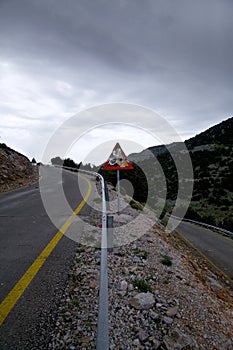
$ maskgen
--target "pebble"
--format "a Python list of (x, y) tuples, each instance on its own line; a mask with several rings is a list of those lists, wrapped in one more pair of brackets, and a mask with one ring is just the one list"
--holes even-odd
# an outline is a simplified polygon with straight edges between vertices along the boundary
[(139, 339), (135, 339), (134, 341), (133, 339), (133, 345), (135, 346), (139, 346), (140, 344), (140, 343)]
[(165, 316), (164, 315), (163, 320), (166, 324), (170, 324), (169, 325), (173, 323), (173, 318)]
[(208, 282), (209, 282), (211, 286), (214, 291), (217, 291), (222, 289), (222, 285), (220, 285), (220, 283), (218, 281), (211, 277), (207, 276), (207, 278), (206, 278)]
[(128, 283), (124, 280), (120, 282), (118, 286), (118, 289), (121, 291), (126, 291), (128, 286)]
[(138, 335), (140, 342), (145, 343), (143, 342), (147, 342), (146, 341), (149, 337), (148, 332), (147, 334), (144, 330), (140, 330)]
[(166, 312), (167, 316), (172, 317), (173, 317), (177, 314), (178, 310), (178, 306), (174, 306), (176, 307), (172, 307), (168, 308)]

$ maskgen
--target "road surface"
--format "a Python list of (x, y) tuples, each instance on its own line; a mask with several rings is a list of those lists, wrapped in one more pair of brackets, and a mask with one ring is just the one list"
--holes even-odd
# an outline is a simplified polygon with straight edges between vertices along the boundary
[[(38, 186), (33, 186), (6, 194), (0, 195), (0, 318), (4, 323), (0, 327), (0, 350), (46, 349), (49, 338), (49, 331), (53, 325), (54, 312), (65, 287), (68, 274), (73, 257), (78, 244), (60, 233), (61, 239), (50, 248), (51, 252), (47, 259), (38, 257), (53, 237), (57, 237), (58, 229), (51, 221), (44, 208)], [(68, 212), (61, 213), (62, 206), (60, 206), (58, 189), (61, 184), (57, 182), (57, 170), (51, 167), (45, 167), (41, 184), (42, 192), (47, 193), (54, 204), (51, 217), (56, 214), (62, 226), (67, 220), (69, 216)], [(83, 197), (80, 193), (76, 174), (65, 172), (61, 181), (69, 205), (74, 209), (83, 201)], [(21, 288), (12, 289), (18, 281), (30, 283), (11, 310), (12, 297), (17, 299)], [(38, 271), (31, 282), (29, 275), (22, 281), (22, 277), (34, 261)], [(80, 184), (83, 194), (88, 192), (88, 182), (82, 178)], [(79, 215), (88, 215), (90, 208), (86, 204), (80, 211)], [(8, 315), (4, 314), (7, 309), (11, 309)], [(46, 262), (39, 268), (42, 259)], [(9, 293), (13, 290), (13, 297)]]
[(233, 281), (233, 239), (225, 237), (211, 230), (191, 223), (185, 222), (181, 222), (176, 230), (186, 239), (187, 239), (203, 254), (209, 259), (211, 263), (215, 265), (221, 272), (227, 276), (227, 278)]

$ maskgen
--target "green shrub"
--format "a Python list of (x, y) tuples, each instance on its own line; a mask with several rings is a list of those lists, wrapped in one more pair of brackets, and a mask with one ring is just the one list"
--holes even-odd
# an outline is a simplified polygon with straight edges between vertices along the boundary
[(150, 285), (145, 281), (141, 279), (135, 279), (133, 282), (133, 284), (134, 288), (140, 291), (141, 292), (152, 292), (152, 289)]
[(142, 212), (142, 207), (137, 203), (133, 200), (132, 199), (129, 203), (132, 208), (137, 210), (141, 210)]
[(73, 299), (72, 302), (72, 303), (75, 307), (79, 307), (79, 301), (77, 299)]
[(163, 284), (169, 284), (169, 280), (167, 279), (166, 278), (163, 282)]
[(134, 254), (141, 258), (146, 260), (148, 258), (149, 254), (149, 252), (142, 250), (141, 250), (137, 248), (134, 250)]
[(172, 261), (170, 257), (166, 256), (165, 255), (161, 261), (162, 264), (168, 266), (172, 266)]

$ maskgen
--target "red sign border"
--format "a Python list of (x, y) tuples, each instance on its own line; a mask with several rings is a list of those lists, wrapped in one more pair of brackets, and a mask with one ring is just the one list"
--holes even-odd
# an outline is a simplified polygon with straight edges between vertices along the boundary
[(109, 171), (114, 170), (133, 170), (134, 168), (131, 162), (127, 162), (127, 166), (123, 167), (118, 166), (120, 165), (115, 166), (113, 165), (114, 166), (109, 165), (109, 161), (105, 162), (105, 163), (102, 169), (103, 170)]
[(109, 170), (107, 171), (116, 170), (133, 170), (134, 168), (131, 162), (129, 162), (126, 156), (119, 143), (117, 142), (113, 149), (111, 153), (112, 154), (116, 148), (117, 147), (119, 147), (121, 150), (127, 164), (128, 165), (123, 166), (117, 165), (111, 165), (109, 164), (109, 160), (111, 156), (110, 154), (110, 156), (108, 160), (107, 160), (102, 168), (102, 170)]

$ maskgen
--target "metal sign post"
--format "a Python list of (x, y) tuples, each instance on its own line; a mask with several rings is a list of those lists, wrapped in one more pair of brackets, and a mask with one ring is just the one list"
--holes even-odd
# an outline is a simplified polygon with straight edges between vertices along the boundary
[(134, 168), (131, 162), (130, 163), (118, 142), (113, 149), (111, 154), (110, 154), (109, 158), (102, 168), (104, 170), (109, 170), (107, 171), (116, 170), (117, 172), (117, 193), (118, 209), (117, 211), (119, 216), (120, 212), (120, 170), (133, 170)]
[(120, 172), (121, 171), (117, 170), (117, 191), (118, 207), (118, 216), (120, 212)]

